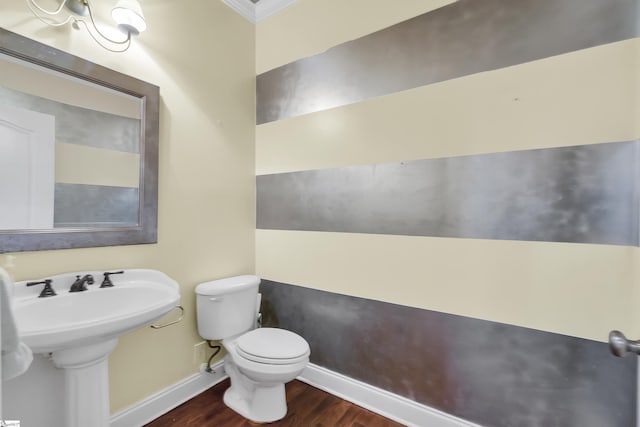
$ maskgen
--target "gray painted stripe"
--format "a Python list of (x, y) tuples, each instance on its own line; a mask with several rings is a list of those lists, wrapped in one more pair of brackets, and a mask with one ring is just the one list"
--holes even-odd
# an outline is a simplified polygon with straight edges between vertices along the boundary
[(119, 187), (79, 184), (56, 183), (55, 187), (54, 210), (54, 228), (73, 227), (126, 227), (137, 226), (139, 222), (138, 216), (139, 206), (138, 188)]
[(639, 201), (637, 191), (640, 141), (624, 142), (466, 156), (266, 175), (257, 176), (257, 229), (275, 229), (472, 238), (638, 245)]
[(16, 107), (51, 115), (55, 116), (56, 134), (56, 141), (61, 142), (135, 153), (140, 153), (139, 145), (141, 137), (140, 120), (79, 107), (16, 91), (0, 86), (0, 104)]
[(294, 331), (304, 337), (311, 346), (311, 362), (348, 376), (488, 427), (631, 427), (636, 425), (636, 392), (637, 363), (634, 358), (619, 359), (610, 354), (606, 344), (562, 335), (327, 292), (263, 280), (261, 285), (263, 322), (264, 326), (277, 326)]
[(257, 79), (257, 124), (284, 119), (362, 101), (371, 98), (484, 71), (491, 70), (639, 36), (637, 16), (638, 0), (461, 0), (449, 5), (353, 41), (345, 43), (315, 56), (299, 60), (259, 75)]

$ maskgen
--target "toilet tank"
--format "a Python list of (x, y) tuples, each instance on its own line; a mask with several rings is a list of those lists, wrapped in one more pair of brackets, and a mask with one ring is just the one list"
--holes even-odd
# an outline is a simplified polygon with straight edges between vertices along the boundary
[(199, 335), (203, 338), (209, 340), (220, 340), (241, 334), (254, 328), (257, 314), (257, 307), (258, 289), (260, 282), (260, 278), (250, 275), (244, 275), (201, 283), (196, 287), (197, 321)]

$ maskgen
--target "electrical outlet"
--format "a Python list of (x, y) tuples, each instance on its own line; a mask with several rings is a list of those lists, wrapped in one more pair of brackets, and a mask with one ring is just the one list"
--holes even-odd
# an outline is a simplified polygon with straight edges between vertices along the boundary
[(194, 364), (203, 363), (201, 362), (206, 361), (207, 355), (207, 351), (208, 347), (206, 341), (202, 341), (194, 345), (193, 352), (193, 360)]

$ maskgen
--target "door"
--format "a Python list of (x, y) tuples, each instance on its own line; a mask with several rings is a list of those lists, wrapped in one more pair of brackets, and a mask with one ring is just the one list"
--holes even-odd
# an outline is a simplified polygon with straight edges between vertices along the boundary
[(0, 229), (53, 229), (54, 206), (55, 156), (55, 117), (23, 109), (0, 106)]

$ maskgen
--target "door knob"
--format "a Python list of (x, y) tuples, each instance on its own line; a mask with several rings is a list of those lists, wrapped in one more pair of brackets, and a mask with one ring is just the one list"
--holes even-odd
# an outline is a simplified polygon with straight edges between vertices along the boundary
[(622, 357), (626, 356), (630, 352), (640, 355), (640, 341), (628, 340), (621, 331), (614, 330), (609, 333), (609, 347), (611, 351), (615, 356)]

